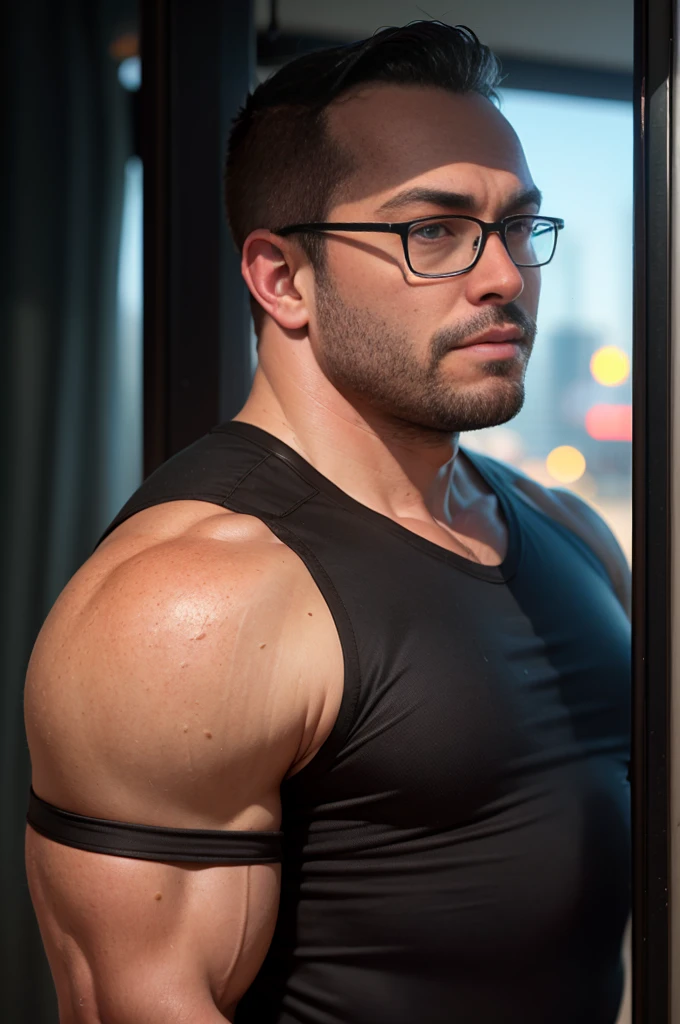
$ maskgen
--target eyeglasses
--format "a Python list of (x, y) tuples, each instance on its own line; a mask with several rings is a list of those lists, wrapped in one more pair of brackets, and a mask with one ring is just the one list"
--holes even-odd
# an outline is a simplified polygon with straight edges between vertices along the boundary
[(366, 222), (348, 223), (313, 223), (288, 226), (273, 232), (283, 237), (296, 233), (316, 233), (340, 231), (394, 233), (401, 237), (407, 265), (414, 275), (427, 278), (453, 277), (471, 270), (480, 259), (489, 235), (498, 233), (512, 261), (519, 267), (537, 267), (549, 264), (556, 249), (558, 232), (564, 228), (564, 220), (536, 215), (513, 215), (496, 222), (486, 222), (470, 216), (457, 215), (445, 216), (440, 215), (399, 223)]

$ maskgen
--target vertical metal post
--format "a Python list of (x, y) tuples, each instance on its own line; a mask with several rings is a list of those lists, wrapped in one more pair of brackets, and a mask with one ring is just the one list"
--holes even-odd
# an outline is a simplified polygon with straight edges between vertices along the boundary
[(142, 89), (141, 94), (141, 147), (144, 166), (144, 383), (145, 475), (218, 422), (234, 415), (245, 400), (250, 382), (250, 321), (246, 290), (228, 232), (223, 206), (222, 172), (226, 140), (231, 121), (251, 85), (256, 55), (252, 0), (207, 0), (195, 5), (176, 0), (141, 0)]
[(670, 749), (670, 854), (671, 866), (669, 892), (670, 896), (670, 1021), (680, 1021), (680, 850), (680, 469), (677, 465), (677, 454), (680, 450), (680, 254), (678, 247), (680, 236), (680, 125), (677, 115), (677, 99), (680, 88), (680, 54), (675, 33), (680, 22), (680, 0), (675, 0), (673, 75), (671, 93), (671, 139), (672, 157), (670, 165), (671, 181), (671, 330), (672, 334), (670, 383), (671, 391), (671, 458), (670, 465), (671, 487), (671, 592), (670, 596), (671, 638)]
[(670, 106), (672, 19), (671, 0), (636, 0), (636, 102), (634, 351), (633, 528), (633, 622), (634, 722), (632, 777), (633, 817), (633, 1003), (635, 1024), (669, 1024), (669, 704), (671, 657), (670, 582), (671, 578), (670, 459)]
[[(221, 288), (219, 419), (224, 421), (233, 417), (243, 405), (250, 387), (253, 371), (252, 360), (250, 296), (241, 275), (240, 258), (229, 233), (225, 215), (220, 218)], [(228, 30), (223, 31), (223, 38), (220, 87), (221, 107), (221, 167), (226, 157), (226, 143), (231, 121), (244, 101), (246, 92), (255, 84), (256, 54), (256, 41), (254, 0), (222, 0), (222, 6), (230, 11), (222, 17), (228, 22)]]

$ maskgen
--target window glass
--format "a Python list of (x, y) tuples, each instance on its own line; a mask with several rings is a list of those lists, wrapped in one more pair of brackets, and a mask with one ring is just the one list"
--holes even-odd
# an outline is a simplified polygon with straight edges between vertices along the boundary
[(111, 520), (143, 480), (143, 285), (142, 270), (143, 248), (143, 168), (139, 156), (132, 156), (126, 161), (118, 269), (116, 346), (110, 384), (110, 450), (108, 470), (108, 498), (107, 519)]
[(462, 435), (462, 444), (513, 464), (544, 484), (571, 488), (590, 502), (611, 526), (630, 560), (631, 548), (631, 401), (633, 181), (633, 113), (631, 103), (511, 89), (503, 90), (501, 109), (516, 130), (523, 145), (533, 179), (544, 194), (543, 213), (565, 219), (553, 262), (542, 270), (543, 285), (536, 340), (526, 379), (526, 401), (521, 413), (506, 425)]

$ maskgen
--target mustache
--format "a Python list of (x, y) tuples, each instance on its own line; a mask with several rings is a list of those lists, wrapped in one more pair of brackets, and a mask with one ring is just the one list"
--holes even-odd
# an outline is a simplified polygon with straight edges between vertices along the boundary
[(515, 303), (511, 302), (503, 306), (489, 307), (464, 323), (449, 326), (436, 332), (432, 339), (432, 365), (436, 363), (452, 349), (457, 348), (484, 331), (498, 327), (517, 326), (523, 334), (523, 343), (532, 348), (537, 329), (537, 321)]

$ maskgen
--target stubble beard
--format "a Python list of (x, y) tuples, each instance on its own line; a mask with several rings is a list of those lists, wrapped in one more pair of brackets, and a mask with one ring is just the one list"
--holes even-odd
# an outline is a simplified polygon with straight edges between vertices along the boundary
[[(430, 340), (428, 362), (422, 363), (416, 358), (408, 336), (369, 310), (352, 308), (341, 299), (329, 277), (317, 281), (317, 314), (319, 333), (319, 364), (333, 386), (353, 404), (367, 406), (383, 419), (395, 438), (419, 440), (439, 444), (442, 436), (504, 424), (516, 416), (524, 404), (524, 375), (536, 333), (536, 321), (514, 303), (487, 308), (465, 324), (440, 330)], [(522, 331), (523, 365), (520, 373), (516, 360), (494, 360), (481, 364), (483, 379), (477, 384), (457, 384), (439, 367), (446, 353), (482, 331), (509, 323), (517, 325)]]

